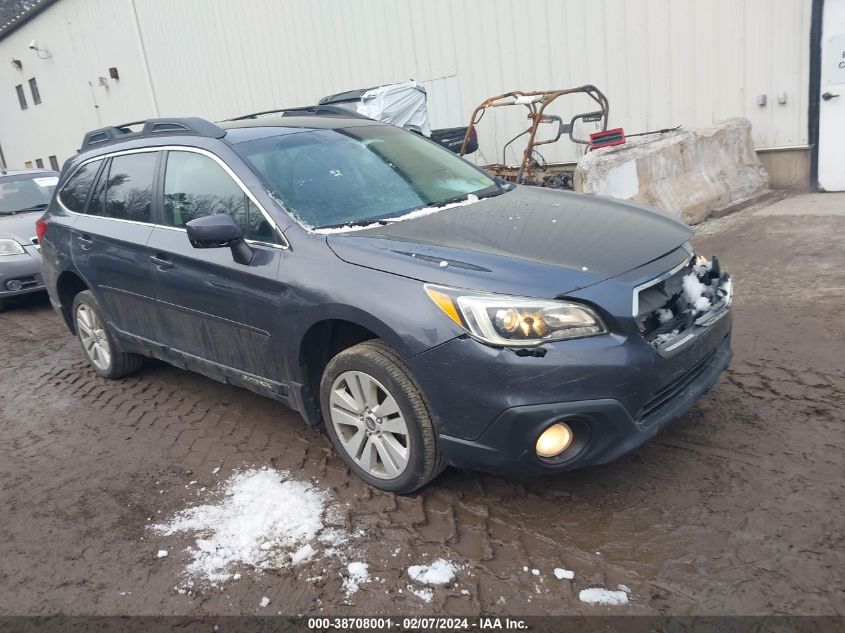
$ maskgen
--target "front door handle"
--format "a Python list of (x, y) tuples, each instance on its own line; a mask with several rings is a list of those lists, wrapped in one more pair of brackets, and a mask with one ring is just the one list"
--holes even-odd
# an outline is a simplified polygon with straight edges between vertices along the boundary
[(164, 271), (173, 267), (173, 263), (167, 258), (162, 256), (154, 255), (155, 256), (150, 256), (150, 260), (157, 266), (160, 271)]
[(94, 243), (92, 239), (86, 234), (86, 235), (77, 236), (77, 240), (81, 246), (82, 250), (88, 250), (92, 247)]
[(839, 94), (834, 94), (830, 92), (826, 92), (822, 94), (822, 99), (826, 101), (836, 98), (840, 96)]

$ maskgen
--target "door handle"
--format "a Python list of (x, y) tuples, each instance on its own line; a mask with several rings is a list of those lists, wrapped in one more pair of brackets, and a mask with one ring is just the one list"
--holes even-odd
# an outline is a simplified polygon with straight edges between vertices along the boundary
[(82, 250), (88, 250), (92, 247), (94, 243), (92, 239), (86, 234), (77, 237), (77, 241), (80, 243)]
[(161, 256), (153, 255), (155, 256), (150, 256), (150, 260), (157, 266), (160, 271), (163, 271), (172, 268), (174, 265), (170, 260), (165, 257)]
[(826, 101), (836, 98), (840, 96), (839, 94), (834, 94), (830, 92), (826, 92), (822, 94), (822, 99)]

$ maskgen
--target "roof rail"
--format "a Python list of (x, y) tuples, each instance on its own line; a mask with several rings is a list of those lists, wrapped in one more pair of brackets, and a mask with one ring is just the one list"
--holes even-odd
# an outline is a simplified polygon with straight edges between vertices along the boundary
[[(124, 140), (169, 134), (189, 135), (213, 138), (222, 138), (227, 133), (222, 128), (204, 119), (196, 117), (185, 117), (183, 118), (168, 118), (150, 119), (126, 123), (94, 130), (85, 134), (80, 151), (86, 150)], [(132, 126), (142, 125), (141, 129), (137, 131), (132, 130)]]
[(347, 117), (367, 119), (370, 118), (352, 110), (336, 106), (318, 105), (276, 109), (268, 110), (249, 114), (229, 119), (227, 121), (235, 121), (251, 119), (256, 119), (265, 115), (277, 114), (281, 116), (314, 116)]

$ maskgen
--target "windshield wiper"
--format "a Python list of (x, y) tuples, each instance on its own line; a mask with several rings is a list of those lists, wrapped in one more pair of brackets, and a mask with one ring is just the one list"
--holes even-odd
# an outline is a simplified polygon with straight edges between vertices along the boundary
[(315, 230), (344, 228), (349, 227), (366, 227), (377, 224), (382, 225), (386, 225), (392, 221), (388, 219), (365, 219), (363, 220), (346, 222), (335, 224), (325, 225), (315, 228)]
[(438, 201), (429, 203), (425, 206), (430, 208), (434, 208), (456, 203), (464, 201), (468, 199), (469, 195), (478, 195), (474, 194), (463, 193)]
[(324, 229), (334, 229), (348, 227), (358, 227), (362, 226), (367, 227), (374, 225), (385, 225), (392, 224), (400, 220), (403, 216), (411, 214), (422, 209), (431, 208), (437, 208), (457, 203), (463, 202), (468, 200), (469, 196), (474, 196), (480, 199), (494, 197), (506, 193), (512, 189), (497, 184), (485, 189), (475, 192), (458, 194), (439, 201), (429, 203), (421, 207), (415, 207), (401, 211), (393, 217), (379, 218), (372, 218), (317, 227), (317, 230)]
[(505, 193), (511, 190), (511, 187), (506, 187), (498, 183), (485, 189), (474, 192), (456, 195), (441, 201), (425, 205), (428, 207), (438, 207), (465, 201), (466, 201), (471, 194), (479, 199), (483, 199), (497, 196)]
[(500, 187), (496, 189), (486, 193), (482, 193), (476, 194), (479, 199), (483, 199), (493, 197), (506, 193), (511, 189), (507, 189)]
[(19, 213), (31, 212), (40, 211), (46, 209), (49, 205), (46, 203), (41, 203), (33, 206), (21, 209), (9, 211), (1, 212), (8, 215), (13, 215)]

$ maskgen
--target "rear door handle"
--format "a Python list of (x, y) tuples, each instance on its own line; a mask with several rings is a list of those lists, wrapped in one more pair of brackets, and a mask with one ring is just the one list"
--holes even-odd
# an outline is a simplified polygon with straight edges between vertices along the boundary
[(163, 256), (157, 255), (153, 255), (155, 256), (150, 256), (150, 260), (157, 266), (160, 271), (163, 271), (172, 268), (174, 265), (170, 260)]
[(822, 98), (826, 101), (828, 101), (834, 98), (836, 98), (840, 96), (839, 94), (834, 94), (830, 92), (826, 92), (822, 94)]
[(81, 246), (82, 250), (88, 250), (92, 247), (94, 243), (92, 239), (86, 234), (80, 236), (78, 236), (77, 239)]

